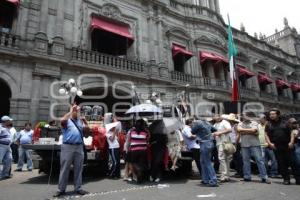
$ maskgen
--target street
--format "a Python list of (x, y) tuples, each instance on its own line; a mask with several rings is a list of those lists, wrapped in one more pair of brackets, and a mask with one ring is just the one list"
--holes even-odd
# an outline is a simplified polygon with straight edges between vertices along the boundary
[[(71, 178), (67, 190), (67, 195), (58, 199), (74, 199), (91, 200), (97, 199), (120, 200), (167, 200), (165, 199), (176, 200), (188, 199), (191, 200), (203, 199), (243, 200), (298, 200), (300, 195), (299, 186), (294, 185), (286, 186), (282, 185), (281, 179), (272, 179), (272, 184), (270, 185), (259, 183), (258, 176), (253, 176), (254, 181), (250, 183), (246, 183), (238, 179), (234, 179), (229, 183), (222, 184), (217, 188), (210, 188), (201, 186), (197, 177), (189, 179), (172, 179), (163, 181), (159, 184), (147, 183), (140, 185), (126, 183), (122, 179), (118, 180), (113, 180), (97, 177), (92, 174), (87, 174), (84, 179), (84, 189), (91, 193), (83, 197), (74, 196), (72, 192), (73, 188)], [(12, 179), (0, 181), (0, 200), (36, 200), (55, 199), (51, 197), (57, 190), (58, 177), (51, 178), (50, 184), (48, 175), (38, 174), (38, 170), (33, 170), (33, 172), (14, 172)]]

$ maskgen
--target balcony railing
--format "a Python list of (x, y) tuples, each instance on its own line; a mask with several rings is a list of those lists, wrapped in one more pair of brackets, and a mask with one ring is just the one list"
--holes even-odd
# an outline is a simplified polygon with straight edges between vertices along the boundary
[(11, 48), (19, 48), (19, 40), (20, 40), (19, 36), (13, 35), (9, 33), (1, 32), (0, 30), (0, 46)]
[(180, 82), (191, 83), (192, 81), (192, 76), (187, 74), (185, 74), (181, 72), (176, 71), (172, 71), (171, 73), (171, 77), (173, 81)]
[(277, 96), (272, 93), (269, 93), (264, 91), (260, 91), (260, 97), (265, 99), (272, 100), (277, 100)]
[(229, 83), (224, 80), (215, 79), (207, 77), (203, 77), (205, 78), (200, 78), (200, 85), (205, 87), (206, 88), (212, 89), (227, 90), (229, 91)]
[(95, 64), (108, 67), (113, 68), (120, 70), (136, 72), (142, 73), (145, 72), (145, 63), (139, 62), (118, 57), (104, 54), (92, 51), (88, 51), (76, 48), (73, 48), (72, 53), (72, 59), (76, 61), (87, 63)]
[(248, 88), (245, 88), (241, 87), (240, 90), (240, 94), (242, 98), (246, 98), (250, 99), (248, 98), (252, 99), (257, 97), (257, 92), (256, 90), (251, 88), (252, 89)]

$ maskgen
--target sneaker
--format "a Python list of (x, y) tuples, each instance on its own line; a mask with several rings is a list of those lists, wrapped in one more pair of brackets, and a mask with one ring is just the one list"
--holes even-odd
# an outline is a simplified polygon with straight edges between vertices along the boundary
[(17, 170), (13, 170), (16, 172), (22, 172), (22, 169), (15, 169)]
[(226, 183), (224, 182), (229, 182), (231, 180), (228, 178), (223, 178), (219, 180), (221, 181), (219, 182)]
[(62, 196), (66, 194), (65, 192), (58, 191), (52, 196), (54, 197), (58, 197)]
[(161, 182), (160, 181), (160, 178), (156, 178), (154, 182), (157, 183)]
[(12, 175), (8, 175), (10, 176), (5, 176), (0, 179), (3, 180), (9, 179), (13, 177)]
[(149, 181), (150, 179), (150, 182), (153, 182), (154, 180), (150, 175)]
[(271, 184), (271, 181), (268, 179), (262, 179), (261, 183), (262, 181), (262, 183)]
[(28, 169), (29, 172), (33, 171), (31, 170), (33, 169)]
[(89, 194), (90, 193), (84, 190), (79, 190), (75, 192), (77, 193), (76, 194), (84, 196), (83, 195)]

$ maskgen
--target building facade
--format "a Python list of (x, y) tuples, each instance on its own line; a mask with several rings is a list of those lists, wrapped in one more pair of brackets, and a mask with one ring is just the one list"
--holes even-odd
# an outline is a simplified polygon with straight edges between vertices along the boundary
[[(0, 0), (0, 78), (1, 110), (0, 115), (9, 114), (16, 120), (16, 126), (21, 126), (27, 121), (33, 122), (50, 120), (52, 106), (69, 100), (54, 96), (60, 81), (66, 81), (70, 78), (86, 77), (79, 80), (84, 95), (93, 95), (93, 102), (106, 102), (108, 111), (118, 102), (132, 102), (130, 97), (115, 99), (115, 91), (119, 91), (121, 96), (129, 92), (132, 82), (141, 99), (146, 99), (154, 92), (158, 94), (163, 102), (175, 103), (178, 95), (184, 94), (192, 105), (194, 114), (210, 112), (211, 108), (207, 107), (199, 109), (199, 102), (228, 102), (232, 98), (227, 55), (227, 27), (220, 13), (219, 0), (99, 0)], [(300, 88), (299, 84), (300, 64), (299, 51), (286, 50), (286, 47), (279, 48), (278, 44), (272, 44), (271, 39), (252, 37), (243, 30), (233, 29), (234, 40), (238, 48), (237, 62), (239, 71), (241, 100), (245, 102), (261, 102), (266, 108), (277, 107), (286, 112), (300, 112)], [(109, 89), (105, 97), (100, 97), (106, 83)], [(57, 106), (54, 113), (59, 116), (63, 110), (62, 106)], [(299, 50), (299, 37), (297, 37), (294, 47)], [(84, 98), (80, 98), (80, 102), (84, 102)]]

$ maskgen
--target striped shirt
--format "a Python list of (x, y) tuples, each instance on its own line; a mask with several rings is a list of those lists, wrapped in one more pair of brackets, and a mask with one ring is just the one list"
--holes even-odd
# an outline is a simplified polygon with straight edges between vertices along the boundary
[(130, 151), (134, 151), (147, 150), (147, 132), (143, 131), (142, 130), (139, 134), (134, 128), (130, 133)]
[(9, 129), (4, 127), (1, 124), (0, 127), (0, 144), (5, 145), (10, 145), (12, 141), (11, 136)]

